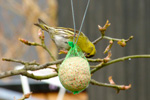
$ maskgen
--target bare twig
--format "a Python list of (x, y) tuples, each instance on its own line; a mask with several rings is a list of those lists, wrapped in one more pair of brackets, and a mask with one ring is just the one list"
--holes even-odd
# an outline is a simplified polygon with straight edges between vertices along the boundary
[(45, 42), (44, 44), (39, 46), (43, 47), (43, 50), (44, 48), (55, 62), (56, 60), (56, 59), (49, 50), (45, 45)]
[(101, 65), (97, 65), (96, 68), (92, 69), (91, 72), (92, 73), (93, 73), (102, 68), (111, 64), (115, 63), (126, 60), (136, 58), (150, 58), (150, 55), (130, 55), (132, 56), (128, 56), (115, 59)]
[[(26, 72), (29, 70), (33, 71), (37, 70), (49, 67), (51, 65), (57, 64), (61, 63), (64, 59), (59, 59), (59, 60), (51, 62), (46, 63), (42, 65), (37, 66), (33, 65), (28, 65), (24, 64), (27, 66), (22, 69), (17, 70), (13, 70), (0, 73), (0, 79), (3, 78), (10, 77), (8, 76), (21, 75), (19, 74), (27, 76), (31, 78), (40, 79), (41, 80), (42, 79), (41, 76), (34, 76), (29, 73)], [(51, 75), (43, 76), (44, 79), (52, 76), (55, 76), (57, 74), (53, 75), (49, 74)]]
[(102, 36), (106, 35), (105, 34), (106, 29), (112, 24), (108, 22), (110, 21), (108, 19), (103, 27), (99, 25), (98, 24), (99, 31), (100, 31)]
[(133, 36), (131, 36), (127, 39), (125, 39), (127, 40), (123, 39), (114, 38), (106, 36), (102, 36), (98, 38), (91, 43), (95, 44), (101, 40), (104, 39), (115, 41), (118, 41), (116, 42), (124, 40), (126, 42), (127, 42), (133, 39)]
[[(119, 41), (123, 39), (114, 38), (106, 36), (102, 37), (105, 39), (116, 41)], [(133, 36), (130, 36), (129, 38), (124, 41), (126, 42), (133, 39)]]
[(98, 38), (91, 43), (95, 44), (99, 42), (99, 41), (103, 39), (103, 36), (102, 36)]
[(96, 68), (100, 67), (105, 63), (103, 62), (100, 63), (94, 66), (89, 66), (92, 68)]
[(45, 40), (44, 42), (45, 36), (44, 35), (44, 31), (43, 31), (40, 29), (39, 28), (38, 34), (41, 41), (41, 44), (37, 46), (41, 46), (42, 48), (46, 50), (53, 60), (56, 61), (55, 57), (54, 57), (45, 44)]
[(51, 62), (46, 63), (42, 65), (36, 66), (26, 66), (26, 70), (32, 70), (32, 71), (41, 69), (46, 68), (51, 65), (59, 64), (65, 59), (59, 59), (59, 60)]
[[(0, 73), (0, 79), (3, 78), (15, 75), (19, 75), (19, 74), (27, 76), (27, 75), (26, 71), (29, 70), (31, 70), (32, 71), (41, 69), (46, 68), (51, 65), (58, 64), (59, 64), (65, 59), (59, 59), (59, 60), (43, 64), (43, 65), (36, 66), (34, 65), (29, 65), (22, 69), (18, 70), (7, 71), (5, 72)], [(123, 57), (116, 59), (115, 59), (106, 63), (102, 62), (99, 64), (95, 66), (92, 66), (95, 68), (91, 70), (91, 74), (92, 74), (98, 70), (102, 68), (111, 64), (126, 60), (136, 58), (150, 58), (150, 55), (132, 55), (130, 56)], [(32, 75), (29, 75), (30, 78)], [(32, 78), (35, 77), (34, 75)]]
[(40, 80), (47, 79), (58, 76), (58, 74), (56, 73), (52, 73), (48, 75), (40, 76), (32, 74), (32, 73), (25, 72), (20, 74), (23, 75), (33, 79)]
[(112, 84), (110, 83), (111, 84), (99, 82), (93, 79), (91, 79), (90, 83), (94, 85), (102, 86), (107, 87), (109, 87), (117, 89), (117, 92), (118, 94), (120, 90), (127, 90), (131, 88), (131, 84), (127, 85), (129, 86), (121, 85)]
[(37, 61), (27, 62), (19, 60), (6, 58), (2, 58), (3, 61), (13, 62), (18, 63), (25, 65), (25, 64), (32, 65), (40, 65), (37, 63), (35, 62)]
[(31, 96), (32, 92), (25, 94), (19, 99), (17, 100), (23, 100), (27, 99)]
[[(47, 79), (57, 76), (57, 73), (53, 73), (48, 75), (42, 76), (38, 76), (31, 73), (28, 73), (26, 69), (27, 68), (22, 68), (24, 69), (14, 70), (8, 71), (0, 73), (0, 79), (3, 78), (9, 77), (10, 76), (19, 75), (23, 75), (28, 77), (31, 78), (38, 80)], [(28, 68), (29, 68), (29, 67), (28, 66)], [(33, 69), (32, 68), (32, 70), (33, 70)]]
[(102, 62), (104, 60), (99, 58), (95, 59), (87, 58), (88, 61), (91, 62)]
[(41, 44), (35, 42), (31, 42), (27, 40), (20, 38), (19, 39), (20, 41), (25, 44), (29, 46), (39, 46), (46, 50), (50, 56), (51, 56), (54, 61), (56, 61), (55, 57), (54, 57), (50, 51), (48, 49), (45, 44), (44, 39), (40, 38), (41, 40)]
[(112, 41), (114, 40), (111, 40), (110, 39), (109, 44), (106, 48), (103, 53), (105, 54), (106, 53), (110, 50), (114, 42)]
[[(101, 36), (92, 42), (94, 44), (98, 43), (99, 41), (103, 39), (107, 39), (111, 41), (117, 41), (119, 45), (121, 45), (123, 48), (126, 44), (126, 43), (132, 39), (133, 39), (133, 36), (131, 36), (127, 39), (126, 40), (124, 39), (113, 38), (106, 36), (105, 37), (105, 32), (110, 25), (111, 25), (108, 20), (107, 20), (104, 26), (103, 27), (99, 25), (98, 26), (100, 33), (101, 31)], [(112, 44), (108, 47), (111, 48)]]
[[(32, 65), (41, 65), (39, 64), (35, 61), (29, 62), (15, 59), (6, 58), (2, 58), (3, 61), (13, 62), (18, 63), (25, 65), (25, 64)], [(86, 59), (90, 62), (102, 62), (104, 59), (97, 58), (97, 59), (88, 58)], [(53, 62), (50, 62), (51, 66), (53, 64), (57, 64), (61, 63), (64, 59), (64, 58), (57, 60)]]
[(103, 27), (99, 25), (98, 26), (99, 30), (101, 33), (101, 37), (98, 38), (91, 43), (96, 44), (97, 43), (104, 38), (106, 29), (111, 25), (108, 20), (107, 20), (104, 26)]

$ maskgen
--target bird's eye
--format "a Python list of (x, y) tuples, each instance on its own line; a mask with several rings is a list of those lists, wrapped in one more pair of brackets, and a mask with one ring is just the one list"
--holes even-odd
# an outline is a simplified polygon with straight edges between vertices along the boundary
[(66, 42), (65, 40), (65, 44), (68, 44), (67, 40)]
[(87, 55), (90, 55), (90, 53), (87, 53)]

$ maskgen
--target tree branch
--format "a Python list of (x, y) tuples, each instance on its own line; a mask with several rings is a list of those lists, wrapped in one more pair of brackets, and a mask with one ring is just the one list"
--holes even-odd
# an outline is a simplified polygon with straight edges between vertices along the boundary
[[(16, 75), (21, 75), (19, 74), (24, 75), (28, 77), (38, 79), (42, 79), (42, 77), (40, 76), (33, 76), (26, 72), (29, 70), (33, 71), (41, 69), (46, 68), (51, 65), (58, 64), (59, 64), (65, 59), (61, 59), (56, 61), (46, 63), (42, 65), (37, 66), (35, 65), (27, 65), (23, 68), (18, 70), (13, 70), (0, 73), (0, 79), (3, 78)], [(51, 74), (47, 76), (43, 76), (44, 79), (52, 76), (51, 75)]]
[(53, 73), (48, 75), (42, 76), (38, 76), (28, 72), (27, 71), (25, 68), (25, 66), (23, 69), (15, 70), (13, 70), (5, 72), (0, 73), (0, 79), (3, 78), (9, 77), (10, 76), (19, 75), (23, 75), (33, 79), (40, 80), (44, 79), (48, 79), (54, 77), (58, 75), (57, 73)]
[(88, 62), (102, 62), (104, 60), (99, 58), (96, 59), (87, 58)]
[(99, 42), (99, 41), (103, 39), (103, 36), (102, 36), (98, 38), (91, 43), (95, 44)]
[(45, 39), (44, 33), (40, 28), (38, 32), (39, 38), (41, 40), (41, 44), (35, 42), (31, 42), (27, 40), (20, 38), (19, 37), (19, 41), (20, 41), (25, 44), (29, 46), (40, 46), (41, 47), (48, 52), (48, 53), (53, 60), (56, 61), (56, 59), (49, 50), (45, 44), (44, 38)]
[(109, 83), (111, 84), (99, 82), (93, 79), (91, 79), (90, 83), (94, 85), (102, 86), (107, 87), (109, 87), (117, 89), (117, 93), (119, 93), (120, 90), (127, 90), (131, 88), (131, 84), (128, 85), (130, 86), (120, 85), (113, 84)]
[[(98, 38), (91, 43), (95, 44), (101, 40), (104, 39), (116, 41), (121, 41), (123, 39), (114, 38), (106, 36), (102, 36)], [(133, 39), (133, 36), (130, 36), (129, 38), (124, 41), (127, 42)]]
[[(19, 99), (16, 100), (24, 100), (27, 99), (31, 96), (32, 92), (26, 94), (22, 94), (24, 95)], [(17, 99), (13, 99), (15, 100)]]
[(150, 58), (150, 55), (130, 55), (132, 56), (128, 56), (115, 59), (110, 61), (106, 63), (104, 63), (101, 65), (102, 64), (98, 65), (100, 64), (96, 65), (96, 68), (92, 69), (91, 72), (92, 73), (93, 73), (102, 68), (111, 64), (116, 63), (122, 61), (131, 59), (136, 58)]
[(37, 61), (27, 62), (23, 61), (14, 59), (6, 58), (2, 58), (3, 61), (13, 62), (22, 64), (23, 65), (27, 64), (30, 65), (39, 65), (39, 64), (35, 62)]
[(17, 75), (19, 75), (26, 72), (26, 70), (22, 69), (18, 70), (14, 70), (3, 72), (0, 73), (0, 79), (12, 76)]
[[(50, 75), (52, 74), (45, 76), (40, 77), (42, 76), (35, 76), (28, 73), (25, 73), (29, 70), (33, 71), (45, 68), (48, 68), (48, 66), (56, 64), (60, 64), (64, 59), (59, 59), (59, 60), (51, 62), (46, 63), (42, 65), (37, 66), (33, 65), (29, 65), (23, 68), (24, 69), (17, 70), (13, 70), (5, 72), (0, 73), (0, 79), (3, 78), (16, 75), (21, 75), (19, 74), (24, 75), (29, 77), (31, 78), (38, 79), (42, 80), (40, 79), (46, 79), (52, 77), (50, 76), (54, 77), (56, 75), (57, 77), (56, 73), (55, 75)], [(136, 58), (150, 58), (150, 55), (131, 55), (133, 56), (120, 57), (122, 58), (115, 59), (106, 63), (104, 62), (102, 62), (101, 63), (102, 59), (89, 59), (87, 60), (94, 62), (92, 61), (99, 62), (101, 62), (100, 64), (99, 64), (95, 66), (91, 66), (94, 67), (91, 71), (91, 75), (92, 74), (98, 70), (102, 68), (111, 64), (126, 60)], [(20, 62), (24, 64), (24, 62), (20, 61)]]
[(47, 79), (58, 76), (58, 74), (57, 73), (53, 73), (48, 75), (40, 76), (32, 74), (34, 73), (25, 72), (20, 75), (23, 75), (33, 79), (40, 80)]

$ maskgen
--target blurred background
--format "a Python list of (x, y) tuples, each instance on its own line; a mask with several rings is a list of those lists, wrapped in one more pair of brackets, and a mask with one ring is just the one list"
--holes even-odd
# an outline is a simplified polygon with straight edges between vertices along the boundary
[[(11, 58), (19, 59), (27, 61), (31, 61), (35, 60), (41, 64), (51, 61), (51, 59), (48, 55), (46, 51), (39, 47), (30, 47), (23, 44), (18, 41), (19, 36), (20, 37), (31, 41), (40, 42), (37, 31), (38, 31), (38, 28), (32, 24), (36, 23), (38, 18), (40, 18), (45, 21), (48, 25), (53, 26), (69, 27), (73, 28), (72, 14), (70, 0), (0, 0), (0, 59), (4, 57)], [(124, 38), (126, 39), (132, 35), (134, 36), (134, 39), (129, 42), (126, 47), (123, 48), (116, 44), (112, 48), (112, 59), (125, 56), (139, 54), (150, 54), (150, 44), (149, 46), (150, 38), (150, 1), (148, 0), (91, 0), (85, 21), (82, 30), (88, 37), (92, 42), (101, 35), (97, 27), (97, 25), (103, 26), (108, 18), (109, 22), (110, 20), (111, 25), (106, 32), (106, 35), (109, 36), (119, 38)], [(65, 95), (64, 100), (150, 100), (150, 72), (150, 59), (132, 59), (130, 60), (110, 65), (96, 72), (92, 77), (94, 79), (101, 82), (108, 82), (108, 77), (112, 76), (114, 80), (117, 84), (126, 84), (124, 85), (132, 84), (132, 89), (125, 91), (121, 91), (117, 95), (115, 90), (111, 88), (102, 87), (91, 85), (87, 88), (87, 90), (79, 94), (75, 95), (67, 92)], [(59, 88), (51, 85), (30, 79), (29, 78), (30, 87), (34, 97), (46, 100), (56, 100), (56, 98)], [(15, 76), (6, 78), (0, 80), (0, 88), (3, 88), (23, 93), (22, 92), (21, 84), (19, 76)], [(88, 0), (74, 0), (75, 17), (76, 21), (77, 29), (79, 29), (84, 11)], [(102, 58), (106, 56), (103, 52), (110, 41), (104, 40), (97, 44), (96, 43), (97, 54), (93, 57), (95, 58), (99, 57)], [(58, 55), (57, 49), (55, 45), (51, 40), (47, 34), (45, 34), (46, 38), (46, 44), (55, 57), (62, 58), (62, 55)], [(18, 64), (0, 61), (0, 72), (14, 69)]]

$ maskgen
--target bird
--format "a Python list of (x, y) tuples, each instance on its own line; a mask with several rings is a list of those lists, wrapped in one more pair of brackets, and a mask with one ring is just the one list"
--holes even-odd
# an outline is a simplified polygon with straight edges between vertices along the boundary
[[(75, 33), (75, 40), (76, 42), (79, 32), (77, 29), (74, 33), (74, 29), (70, 28), (60, 27), (52, 27), (48, 26), (45, 22), (40, 19), (38, 19), (38, 23), (33, 24), (37, 26), (38, 26), (38, 27), (47, 32), (50, 36), (50, 37), (54, 42), (58, 48), (58, 49), (62, 50), (66, 50), (69, 51), (70, 47), (68, 43), (70, 41), (72, 41), (73, 43), (74, 35)], [(95, 46), (88, 38), (83, 32), (81, 32), (78, 39), (77, 43), (76, 43), (85, 54), (86, 57), (89, 58), (94, 56), (96, 52), (96, 50)]]

